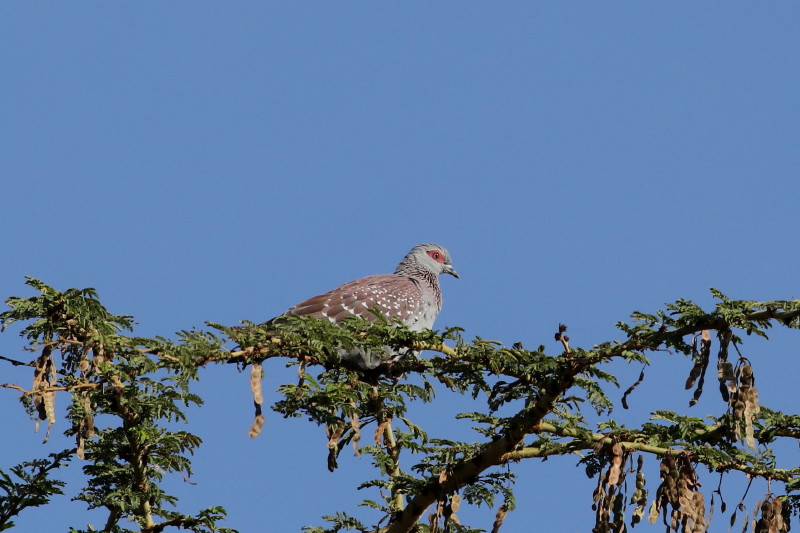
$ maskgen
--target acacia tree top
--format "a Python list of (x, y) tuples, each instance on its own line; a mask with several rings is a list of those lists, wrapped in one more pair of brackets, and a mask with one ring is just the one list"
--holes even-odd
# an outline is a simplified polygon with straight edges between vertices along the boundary
[[(0, 501), (0, 531), (28, 507), (43, 505), (62, 488), (56, 470), (74, 455), (82, 460), (86, 486), (78, 498), (90, 508), (106, 509), (105, 531), (233, 531), (219, 525), (226, 512), (216, 505), (192, 514), (174, 510), (175, 499), (161, 488), (165, 474), (191, 474), (190, 454), (200, 445), (200, 438), (170, 423), (185, 420), (184, 406), (202, 401), (189, 390), (200, 368), (213, 363), (249, 367), (256, 415), (250, 437), (258, 436), (264, 423), (262, 381), (265, 366), (280, 358), (299, 369), (298, 383), (277, 384), (282, 397), (270, 409), (288, 417), (305, 417), (326, 430), (328, 469), (335, 470), (340, 452), (349, 445), (376, 465), (376, 478), (362, 482), (372, 498), (361, 502), (374, 510), (369, 525), (342, 510), (331, 509), (327, 527), (312, 527), (309, 531), (475, 531), (457, 519), (460, 505), (485, 505), (492, 507), (493, 531), (500, 531), (505, 517), (514, 507), (514, 463), (580, 452), (588, 474), (598, 479), (594, 493), (595, 531), (621, 531), (645, 519), (664, 523), (669, 531), (709, 531), (711, 505), (699, 482), (708, 471), (767, 480), (760, 503), (750, 507), (757, 531), (787, 531), (791, 513), (797, 510), (800, 467), (778, 468), (770, 446), (778, 439), (800, 439), (800, 416), (760, 406), (754, 380), (759, 363), (740, 356), (741, 334), (763, 336), (774, 323), (794, 329), (800, 328), (800, 300), (761, 302), (731, 300), (714, 290), (717, 306), (708, 312), (681, 299), (654, 314), (634, 313), (630, 324), (619, 323), (624, 339), (585, 349), (570, 346), (565, 325), (555, 334), (563, 349), (557, 355), (481, 339), (463, 340), (461, 330), (411, 332), (380, 316), (374, 323), (353, 318), (340, 327), (309, 317), (291, 317), (281, 324), (229, 327), (211, 323), (208, 331), (183, 331), (174, 339), (133, 337), (131, 317), (109, 314), (92, 289), (58, 291), (37, 280), (28, 281), (40, 294), (29, 298), (8, 298), (9, 310), (0, 315), (3, 328), (16, 321), (25, 322), (26, 356), (1, 355), (4, 362), (33, 371), (33, 386), (29, 389), (10, 382), (1, 386), (21, 392), (24, 405), (35, 420), (56, 424), (55, 401), (69, 402), (66, 433), (75, 439), (75, 447), (8, 469), (0, 478), (6, 497)], [(580, 412), (584, 403), (605, 414), (612, 408), (605, 389), (616, 381), (605, 366), (613, 360), (647, 363), (647, 353), (667, 350), (691, 357), (691, 370), (685, 384), (697, 400), (711, 381), (719, 398), (719, 413), (708, 420), (660, 410), (655, 420), (636, 428), (618, 427), (611, 419), (591, 428)], [(435, 402), (435, 394), (472, 395), (484, 408), (459, 416), (472, 420), (479, 434), (475, 442), (436, 439), (410, 417), (408, 407), (415, 402)], [(408, 359), (363, 372), (340, 365), (341, 349), (383, 350), (390, 349), (428, 350), (434, 355), (425, 359)], [(646, 462), (657, 461), (661, 479), (646, 479)], [(102, 426), (94, 423), (97, 414), (104, 414)]]

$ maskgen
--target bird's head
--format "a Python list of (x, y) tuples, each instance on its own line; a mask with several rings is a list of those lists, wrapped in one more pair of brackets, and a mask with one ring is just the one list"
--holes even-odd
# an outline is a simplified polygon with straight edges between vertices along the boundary
[(457, 271), (453, 268), (449, 252), (443, 247), (437, 244), (431, 243), (425, 243), (414, 247), (405, 257), (396, 270), (397, 273), (407, 273), (411, 269), (421, 269), (437, 276), (441, 274), (449, 274), (457, 278), (459, 277)]

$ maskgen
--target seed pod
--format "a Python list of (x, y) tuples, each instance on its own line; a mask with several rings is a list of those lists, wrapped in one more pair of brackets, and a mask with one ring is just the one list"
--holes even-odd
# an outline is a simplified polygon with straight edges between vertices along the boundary
[(654, 500), (651, 505), (649, 510), (648, 519), (649, 524), (655, 524), (658, 518), (659, 514), (659, 509), (658, 500)]
[(356, 456), (360, 456), (360, 451), (358, 445), (361, 437), (360, 432), (360, 425), (358, 416), (357, 412), (350, 416), (350, 423), (353, 436), (352, 437), (352, 445)]
[[(377, 446), (381, 446), (383, 441), (385, 432), (387, 428), (391, 423), (391, 419), (387, 419), (380, 423), (376, 429), (374, 435), (374, 441)], [(444, 469), (441, 475), (446, 475)]]
[(459, 509), (461, 501), (461, 497), (456, 493), (451, 497), (450, 506), (450, 507), (454, 513), (455, 512)]
[(739, 381), (742, 386), (753, 386), (754, 378), (752, 368), (750, 365), (745, 364), (740, 367), (739, 372)]
[(493, 528), (491, 533), (499, 533), (499, 530), (506, 516), (507, 512), (507, 505), (501, 505), (496, 514), (495, 520), (493, 524)]
[(248, 435), (250, 439), (257, 437), (261, 432), (263, 426), (265, 422), (265, 417), (259, 413), (255, 418), (254, 421), (249, 430)]
[(258, 363), (254, 363), (251, 367), (250, 378), (250, 385), (255, 404), (263, 404), (263, 398), (261, 382), (263, 375), (262, 365)]

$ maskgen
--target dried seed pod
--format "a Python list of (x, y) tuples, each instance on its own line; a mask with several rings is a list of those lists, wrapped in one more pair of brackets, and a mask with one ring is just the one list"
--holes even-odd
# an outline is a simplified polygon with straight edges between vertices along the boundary
[(248, 435), (250, 439), (257, 437), (261, 433), (263, 426), (265, 422), (265, 417), (259, 413), (255, 418), (254, 421), (249, 430)]
[(384, 436), (386, 429), (390, 424), (393, 419), (389, 418), (380, 423), (376, 429), (374, 435), (374, 441), (376, 445), (381, 446), (383, 441)]
[(754, 383), (754, 379), (752, 367), (748, 364), (745, 364), (740, 367), (739, 372), (739, 381), (742, 386), (752, 386)]
[(255, 403), (259, 405), (263, 403), (262, 385), (261, 381), (263, 377), (263, 369), (261, 364), (257, 363), (253, 363), (251, 367), (250, 378), (250, 385), (253, 395)]
[(106, 361), (104, 347), (102, 343), (97, 343), (93, 350), (92, 364), (95, 370), (98, 370), (100, 366)]
[(54, 424), (56, 420), (55, 415), (55, 392), (51, 391), (47, 391), (42, 394), (43, 400), (44, 408), (49, 425), (50, 427)]
[(686, 508), (691, 507), (692, 497), (692, 493), (685, 478), (680, 478), (677, 483), (676, 486), (678, 498), (678, 503), (681, 508)]
[(619, 484), (623, 476), (622, 473), (622, 466), (624, 462), (624, 450), (619, 443), (614, 443), (610, 451), (612, 455), (609, 468), (606, 474), (606, 485), (610, 486)]
[(77, 440), (76, 454), (79, 459), (84, 460), (85, 456), (85, 439), (79, 436)]
[(454, 513), (455, 512), (458, 511), (461, 501), (461, 496), (456, 493), (452, 495), (450, 502), (450, 507)]
[(643, 470), (643, 455), (637, 455), (637, 463), (635, 489), (629, 503), (636, 504), (631, 519), (631, 526), (635, 525), (641, 521), (645, 514), (645, 507), (647, 503), (647, 499), (648, 493), (645, 489), (645, 476)]
[(501, 505), (496, 514), (496, 516), (491, 533), (499, 533), (500, 528), (507, 514), (508, 510), (506, 504)]
[(747, 396), (746, 401), (750, 404), (750, 408), (753, 413), (756, 414), (760, 411), (760, 408), (758, 398), (758, 390), (754, 387), (750, 387), (747, 392)]
[(350, 416), (350, 423), (353, 436), (352, 437), (352, 445), (356, 456), (360, 456), (360, 451), (358, 445), (361, 437), (360, 432), (360, 425), (358, 416), (357, 412)]
[(343, 424), (329, 424), (326, 428), (326, 432), (329, 439), (327, 446), (331, 450), (337, 449), (339, 440), (344, 432), (344, 428)]
[(718, 378), (722, 381), (729, 381), (735, 379), (733, 364), (726, 360), (722, 360), (718, 362)]
[(670, 515), (670, 521), (669, 526), (671, 530), (676, 531), (681, 520), (681, 512), (677, 509), (673, 509)]
[(617, 491), (617, 487), (622, 484), (625, 474), (623, 467), (626, 460), (626, 452), (620, 443), (615, 443), (610, 448), (606, 448), (607, 452), (611, 455), (609, 468), (604, 475), (599, 477), (597, 486), (593, 494), (593, 503), (592, 507), (595, 512), (595, 523), (594, 532), (618, 532), (624, 530), (624, 494)]
[(695, 523), (702, 527), (702, 531), (705, 531), (705, 503), (703, 494), (700, 492), (694, 492), (693, 497), (693, 505), (695, 509)]
[(691, 370), (689, 375), (685, 383), (685, 389), (687, 390), (692, 388), (696, 382), (697, 378), (700, 376), (703, 369), (702, 362), (697, 360)]
[(655, 499), (652, 503), (649, 510), (648, 519), (649, 524), (655, 524), (659, 516), (660, 510), (659, 500)]
[(84, 408), (85, 415), (82, 421), (83, 425), (83, 431), (85, 438), (93, 438), (95, 435), (95, 431), (94, 418), (91, 409), (91, 401), (88, 396), (84, 396), (83, 400)]
[(305, 356), (303, 357), (302, 357), (298, 366), (298, 377), (300, 381), (301, 383), (305, 375), (305, 370), (308, 363), (311, 357)]
[(719, 388), (723, 401), (728, 402), (730, 401), (731, 385), (734, 381), (733, 365), (729, 361), (720, 359), (718, 362), (717, 376), (719, 383)]

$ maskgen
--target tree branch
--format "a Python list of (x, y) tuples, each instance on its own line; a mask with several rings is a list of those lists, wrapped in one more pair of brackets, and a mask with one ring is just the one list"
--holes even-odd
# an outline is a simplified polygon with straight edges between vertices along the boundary
[[(691, 451), (685, 449), (652, 445), (637, 441), (625, 440), (598, 433), (583, 434), (575, 429), (567, 428), (560, 428), (552, 424), (542, 422), (536, 427), (537, 431), (550, 433), (567, 437), (576, 437), (570, 444), (569, 454), (579, 449), (587, 450), (594, 449), (597, 443), (612, 445), (618, 443), (625, 449), (643, 452), (661, 456), (678, 456), (686, 454), (694, 455)], [(800, 476), (800, 469), (763, 469), (743, 464), (739, 462), (731, 461), (715, 469), (733, 470), (740, 471), (754, 477), (762, 477), (787, 482)], [(564, 451), (556, 449), (544, 449), (533, 447), (526, 447), (505, 454), (502, 458), (503, 462), (514, 461), (529, 458), (538, 458), (556, 455), (565, 455)], [(699, 430), (698, 434), (712, 434), (718, 426), (707, 426), (707, 431)], [(648, 436), (642, 435), (643, 439)]]
[(101, 386), (103, 382), (87, 382), (68, 386), (54, 386), (39, 388), (32, 390), (27, 390), (16, 384), (10, 384), (0, 383), (0, 387), (5, 388), (12, 389), (20, 391), (23, 395), (27, 396), (35, 394), (40, 394), (49, 392), (68, 391), (72, 391), (86, 389), (94, 389)]
[(443, 494), (451, 493), (470, 483), (481, 473), (493, 466), (502, 464), (505, 455), (515, 449), (526, 435), (534, 431), (553, 407), (563, 392), (572, 386), (572, 379), (581, 370), (581, 365), (575, 365), (566, 372), (565, 377), (546, 389), (536, 401), (516, 415), (516, 420), (508, 427), (503, 436), (486, 445), (482, 451), (471, 458), (460, 461), (443, 478), (431, 476), (424, 489), (412, 498), (404, 510), (395, 514), (386, 533), (407, 533), (421, 517), (427, 508)]

